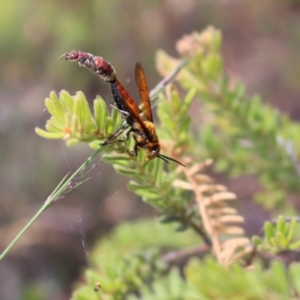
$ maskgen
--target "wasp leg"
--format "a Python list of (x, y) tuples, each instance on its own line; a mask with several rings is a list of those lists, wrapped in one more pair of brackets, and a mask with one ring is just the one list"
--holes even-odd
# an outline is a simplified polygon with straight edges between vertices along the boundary
[(125, 133), (125, 137), (122, 139), (117, 139), (117, 137), (121, 135), (128, 126), (126, 123), (126, 127), (123, 126), (121, 127), (108, 137), (108, 139), (102, 143), (100, 144), (103, 146), (117, 142), (124, 142), (128, 140), (129, 139), (129, 135), (132, 130), (133, 129), (131, 129)]
[(128, 149), (127, 152), (130, 156), (137, 156), (138, 149), (138, 145), (136, 142), (132, 151)]

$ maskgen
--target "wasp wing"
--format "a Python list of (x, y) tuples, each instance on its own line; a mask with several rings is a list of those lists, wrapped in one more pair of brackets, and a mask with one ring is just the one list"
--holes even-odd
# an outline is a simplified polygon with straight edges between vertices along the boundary
[(145, 73), (140, 63), (136, 62), (135, 67), (135, 81), (137, 85), (139, 93), (139, 97), (142, 103), (143, 107), (143, 112), (146, 118), (153, 123), (152, 111), (151, 106), (148, 88), (148, 86)]
[(140, 109), (136, 103), (128, 93), (122, 85), (117, 79), (116, 82), (113, 84), (116, 84), (117, 88), (122, 99), (131, 117), (137, 121), (140, 125), (145, 133), (145, 134), (150, 141), (153, 139), (152, 135), (146, 126), (143, 120), (140, 116)]

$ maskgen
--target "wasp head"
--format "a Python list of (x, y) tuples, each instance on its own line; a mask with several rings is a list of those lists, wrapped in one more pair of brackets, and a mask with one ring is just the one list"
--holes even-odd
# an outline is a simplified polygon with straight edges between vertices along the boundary
[(65, 60), (74, 61), (79, 61), (93, 58), (93, 55), (89, 54), (91, 53), (82, 52), (74, 50), (68, 53), (66, 53), (59, 57), (58, 60), (65, 58)]
[(160, 145), (158, 144), (153, 144), (155, 145), (151, 145), (148, 149), (148, 151), (145, 158), (145, 161), (148, 161), (153, 159), (157, 157), (158, 155), (159, 157), (160, 149)]

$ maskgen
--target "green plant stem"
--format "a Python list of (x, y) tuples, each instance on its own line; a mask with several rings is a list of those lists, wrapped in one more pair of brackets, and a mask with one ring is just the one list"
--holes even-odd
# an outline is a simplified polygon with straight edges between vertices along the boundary
[(49, 205), (45, 202), (43, 206), (40, 209), (35, 215), (17, 235), (12, 241), (5, 249), (1, 254), (0, 256), (0, 260), (2, 260), (9, 251), (21, 237), (40, 215), (46, 210)]
[(189, 59), (183, 59), (178, 65), (171, 73), (157, 84), (156, 87), (151, 90), (150, 93), (151, 102), (155, 105), (154, 100), (157, 99), (158, 96), (166, 87), (175, 77), (187, 64), (189, 61)]
[(22, 236), (38, 218), (43, 212), (47, 210), (47, 208), (53, 204), (59, 199), (63, 196), (63, 193), (68, 193), (80, 184), (81, 182), (69, 187), (69, 185), (85, 168), (92, 163), (94, 159), (101, 151), (103, 147), (101, 147), (96, 151), (77, 169), (70, 177), (66, 176), (58, 185), (51, 194), (46, 200), (43, 205), (30, 221), (29, 221), (0, 255), (0, 260), (2, 260), (9, 251)]
[(210, 239), (203, 228), (198, 225), (193, 221), (192, 220), (188, 220), (188, 222), (192, 229), (201, 236), (207, 246), (212, 246), (212, 243)]

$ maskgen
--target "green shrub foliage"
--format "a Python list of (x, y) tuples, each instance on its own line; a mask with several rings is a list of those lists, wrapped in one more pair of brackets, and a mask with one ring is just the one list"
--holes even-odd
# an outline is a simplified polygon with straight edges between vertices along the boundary
[[(150, 93), (152, 104), (157, 107), (158, 120), (156, 126), (162, 149), (161, 153), (187, 164), (186, 169), (172, 162), (167, 166), (159, 158), (145, 163), (143, 151), (139, 151), (137, 157), (129, 156), (126, 150), (133, 147), (133, 141), (117, 142), (104, 147), (100, 145), (112, 132), (127, 124), (115, 108), (110, 113), (104, 100), (99, 97), (95, 99), (92, 112), (83, 93), (79, 91), (74, 97), (64, 90), (58, 95), (52, 92), (46, 100), (46, 106), (51, 115), (44, 130), (37, 127), (36, 133), (47, 139), (64, 139), (69, 146), (84, 142), (102, 154), (101, 159), (113, 165), (117, 172), (130, 178), (128, 187), (147, 203), (156, 208), (160, 216), (160, 224), (150, 221), (121, 225), (106, 239), (97, 243), (91, 255), (93, 268), (85, 272), (85, 284), (80, 284), (73, 294), (73, 300), (98, 299), (159, 299), (163, 300), (188, 299), (296, 299), (300, 293), (299, 268), (296, 262), (299, 245), (298, 228), (298, 219), (274, 215), (275, 220), (266, 222), (259, 236), (247, 237), (241, 225), (243, 218), (234, 207), (235, 195), (217, 183), (207, 173), (207, 167), (214, 161), (213, 167), (216, 172), (225, 172), (231, 176), (254, 175), (262, 189), (255, 197), (266, 209), (283, 209), (292, 213), (293, 207), (286, 199), (300, 189), (299, 181), (300, 169), (299, 159), (300, 143), (300, 125), (268, 104), (263, 103), (259, 96), (248, 96), (242, 83), (232, 84), (224, 70), (221, 52), (222, 36), (218, 30), (210, 27), (200, 33), (196, 32), (183, 37), (176, 45), (180, 58), (172, 57), (161, 50), (157, 52), (156, 62), (158, 70), (164, 78)], [(191, 106), (197, 107), (190, 116)], [(168, 86), (172, 78), (175, 85)]]

